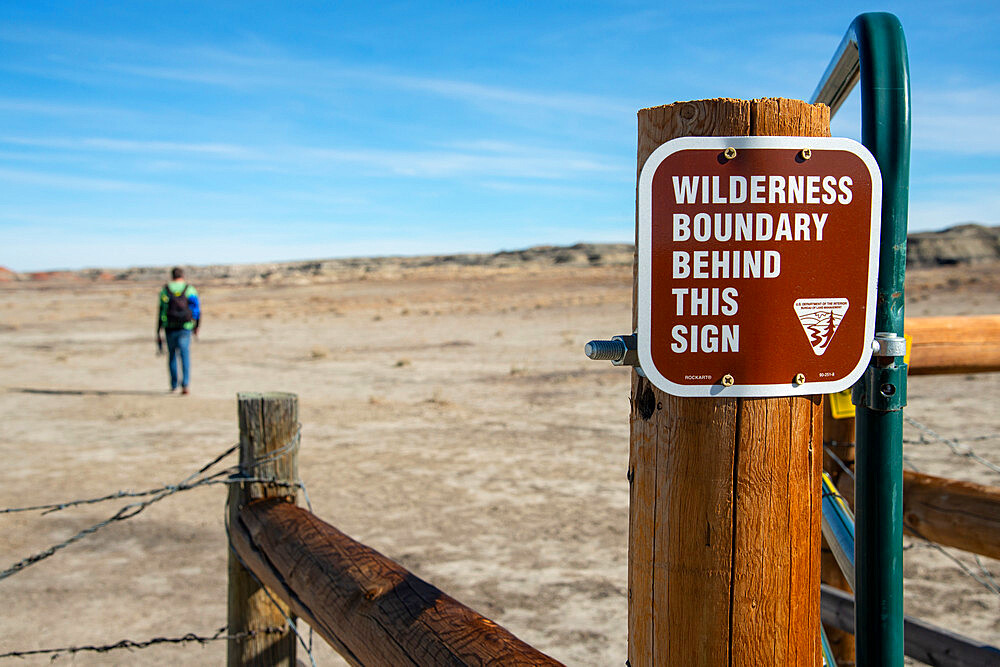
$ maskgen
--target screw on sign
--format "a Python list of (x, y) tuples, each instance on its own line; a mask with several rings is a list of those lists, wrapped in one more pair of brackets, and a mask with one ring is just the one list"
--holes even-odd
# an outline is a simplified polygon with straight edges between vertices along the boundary
[(872, 352), (880, 221), (881, 176), (873, 156), (860, 144), (849, 139), (824, 137), (686, 137), (666, 142), (650, 155), (639, 176), (639, 273), (638, 350), (640, 365), (652, 383), (667, 393), (682, 396), (783, 396), (837, 392), (852, 385), (864, 371)]

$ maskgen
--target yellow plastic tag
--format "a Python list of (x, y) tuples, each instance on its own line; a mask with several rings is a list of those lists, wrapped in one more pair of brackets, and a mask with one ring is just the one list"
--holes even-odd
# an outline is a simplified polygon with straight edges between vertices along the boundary
[(855, 415), (855, 408), (851, 399), (851, 389), (846, 389), (840, 392), (828, 395), (832, 416), (836, 419), (853, 418)]
[(906, 342), (905, 355), (903, 360), (905, 364), (909, 364), (911, 350), (912, 344), (912, 337), (909, 335), (904, 333), (904, 337)]

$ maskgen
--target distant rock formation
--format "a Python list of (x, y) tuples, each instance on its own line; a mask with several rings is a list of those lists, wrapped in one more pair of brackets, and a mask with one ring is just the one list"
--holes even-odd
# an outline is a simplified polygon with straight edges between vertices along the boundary
[[(251, 264), (216, 265), (191, 267), (188, 273), (193, 281), (218, 281), (233, 284), (287, 283), (292, 284), (366, 277), (393, 278), (411, 270), (428, 268), (445, 271), (460, 267), (480, 266), (505, 269), (553, 266), (632, 266), (634, 250), (633, 244), (601, 244), (579, 243), (571, 246), (539, 246), (490, 254), (462, 254), (404, 257), (347, 258)], [(1000, 263), (1000, 227), (988, 227), (976, 224), (964, 224), (941, 231), (909, 234), (907, 246), (907, 266), (917, 268), (954, 265)], [(170, 267), (139, 267), (124, 269), (88, 269), (77, 271), (59, 271), (18, 274), (0, 267), (0, 282), (19, 281), (88, 281), (92, 282), (119, 281), (153, 282), (165, 280)]]
[(987, 227), (975, 224), (963, 224), (940, 231), (909, 234), (907, 241), (907, 267), (922, 267), (965, 264), (976, 264), (1000, 261), (1000, 227)]

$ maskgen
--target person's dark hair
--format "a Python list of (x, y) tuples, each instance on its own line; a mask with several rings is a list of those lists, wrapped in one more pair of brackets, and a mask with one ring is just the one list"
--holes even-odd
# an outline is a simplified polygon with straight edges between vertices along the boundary
[(182, 278), (184, 275), (183, 269), (179, 267), (172, 268), (171, 275), (174, 280)]

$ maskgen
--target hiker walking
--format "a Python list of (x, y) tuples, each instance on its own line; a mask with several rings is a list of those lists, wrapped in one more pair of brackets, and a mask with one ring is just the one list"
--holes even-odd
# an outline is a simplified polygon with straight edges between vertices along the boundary
[[(188, 394), (188, 387), (190, 380), (190, 344), (192, 331), (197, 336), (200, 320), (200, 305), (196, 289), (184, 281), (183, 269), (174, 267), (171, 272), (172, 280), (164, 285), (159, 294), (157, 322), (157, 350), (162, 353), (163, 349), (163, 338), (160, 330), (165, 330), (171, 393), (180, 384), (182, 394)], [(181, 380), (178, 384), (177, 356), (180, 357), (182, 372)]]

